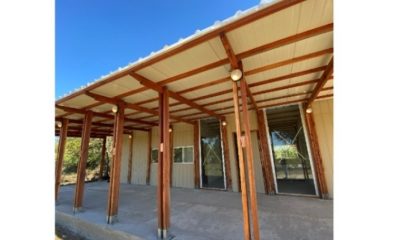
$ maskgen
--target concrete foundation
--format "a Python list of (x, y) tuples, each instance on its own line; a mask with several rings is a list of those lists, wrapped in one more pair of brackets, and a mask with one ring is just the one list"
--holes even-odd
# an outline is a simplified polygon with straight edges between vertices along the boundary
[[(106, 214), (108, 183), (104, 182), (86, 183), (83, 204), (85, 211), (73, 214), (73, 197), (75, 185), (61, 187), (58, 204), (56, 206), (56, 223), (90, 239), (157, 239), (156, 186), (121, 184), (118, 218), (118, 222), (111, 225), (106, 223)], [(171, 227), (168, 232), (172, 239), (189, 239), (194, 240), (219, 239), (243, 239), (241, 202), (240, 193), (205, 190), (201, 190), (177, 188), (171, 188)], [(274, 196), (257, 194), (261, 239), (278, 240), (304, 239), (327, 240), (333, 239), (333, 201), (306, 197), (299, 197), (278, 195)]]

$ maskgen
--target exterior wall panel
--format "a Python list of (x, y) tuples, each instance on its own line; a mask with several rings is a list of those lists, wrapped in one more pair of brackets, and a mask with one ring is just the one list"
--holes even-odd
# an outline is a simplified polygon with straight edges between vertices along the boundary
[(330, 100), (317, 101), (312, 104), (313, 113), (318, 140), (319, 145), (324, 168), (325, 177), (328, 189), (329, 197), (332, 198), (334, 197), (333, 190), (333, 99), (328, 99)]
[[(172, 184), (173, 187), (177, 187), (194, 188), (194, 167), (193, 163), (173, 163)], [(179, 123), (173, 125), (173, 147), (193, 146), (193, 135), (194, 133), (193, 126), (185, 123)], [(172, 161), (173, 162), (173, 158)]]
[[(132, 183), (135, 184), (141, 184), (145, 185), (146, 183), (147, 162), (148, 156), (148, 133), (143, 131), (134, 131), (133, 136), (133, 161), (132, 168), (133, 166), (132, 177)], [(128, 169), (125, 171), (128, 172)]]
[[(122, 151), (120, 177), (120, 182), (123, 183), (127, 183), (128, 169), (129, 151), (129, 144), (130, 140), (128, 135), (124, 133), (123, 138)], [(110, 156), (111, 158), (113, 157), (111, 156)]]

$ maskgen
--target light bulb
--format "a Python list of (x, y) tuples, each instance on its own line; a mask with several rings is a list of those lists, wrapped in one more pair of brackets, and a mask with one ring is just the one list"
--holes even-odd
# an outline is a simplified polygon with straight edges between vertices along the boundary
[(242, 71), (239, 69), (235, 69), (231, 71), (230, 76), (233, 81), (237, 81), (241, 79), (242, 77)]
[(114, 105), (112, 108), (112, 112), (115, 113), (119, 112), (118, 111), (118, 107)]

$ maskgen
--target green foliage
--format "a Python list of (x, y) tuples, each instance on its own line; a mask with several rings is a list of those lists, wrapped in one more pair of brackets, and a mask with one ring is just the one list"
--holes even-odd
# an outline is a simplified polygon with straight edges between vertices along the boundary
[[(77, 171), (77, 165), (80, 157), (80, 153), (81, 139), (79, 138), (67, 138), (64, 157), (64, 162), (63, 167), (64, 165), (63, 173), (73, 173)], [(89, 144), (89, 148), (87, 164), (87, 169), (94, 169), (98, 166), (101, 159), (102, 139), (91, 139)]]

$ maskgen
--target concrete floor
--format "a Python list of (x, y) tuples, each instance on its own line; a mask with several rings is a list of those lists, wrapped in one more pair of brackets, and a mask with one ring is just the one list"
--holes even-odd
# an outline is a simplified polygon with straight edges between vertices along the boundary
[[(152, 186), (121, 184), (118, 223), (111, 225), (106, 224), (107, 182), (86, 183), (83, 206), (84, 211), (73, 215), (72, 210), (72, 205), (75, 186), (71, 185), (62, 187), (56, 209), (56, 223), (64, 225), (77, 231), (89, 238), (100, 239), (95, 233), (99, 234), (106, 239), (116, 239), (118, 235), (120, 239), (156, 239), (157, 220), (156, 201), (156, 187)], [(241, 200), (239, 193), (208, 190), (199, 190), (179, 188), (171, 188), (171, 225), (170, 232), (176, 240), (181, 239), (201, 240), (210, 239), (243, 239)], [(261, 239), (276, 240), (301, 240), (312, 239), (325, 240), (333, 239), (333, 201), (306, 197), (282, 196), (284, 195), (270, 196), (258, 194), (258, 207)]]

